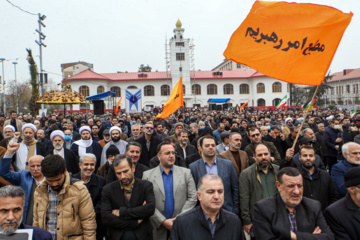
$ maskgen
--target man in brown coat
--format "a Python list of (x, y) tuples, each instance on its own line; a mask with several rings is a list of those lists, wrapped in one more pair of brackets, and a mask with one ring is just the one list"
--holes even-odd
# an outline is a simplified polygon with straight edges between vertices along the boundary
[(245, 151), (240, 150), (241, 146), (242, 138), (241, 134), (237, 132), (232, 132), (229, 137), (230, 142), (229, 146), (230, 145), (229, 149), (221, 153), (218, 157), (232, 161), (234, 167), (238, 178), (241, 172), (242, 171), (249, 166), (249, 160), (247, 155)]

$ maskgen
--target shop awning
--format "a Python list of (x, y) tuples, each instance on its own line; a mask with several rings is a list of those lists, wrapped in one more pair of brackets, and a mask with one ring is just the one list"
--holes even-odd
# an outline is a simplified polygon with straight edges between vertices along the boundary
[(100, 100), (100, 99), (115, 95), (116, 95), (116, 93), (111, 91), (106, 91), (108, 92), (105, 92), (98, 94), (87, 97), (86, 96), (86, 100), (94, 101), (95, 100)]
[(229, 98), (211, 98), (206, 102), (213, 103), (224, 103), (229, 101), (231, 99)]

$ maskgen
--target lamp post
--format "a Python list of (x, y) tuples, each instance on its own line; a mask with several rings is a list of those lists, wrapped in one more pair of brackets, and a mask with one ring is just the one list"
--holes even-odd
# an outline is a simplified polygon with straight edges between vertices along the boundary
[(17, 81), (16, 70), (16, 66), (17, 62), (12, 62), (12, 64), (14, 64), (15, 80), (16, 96), (16, 104), (17, 114), (19, 114), (19, 103), (18, 98), (19, 100), (18, 95), (18, 90)]
[(2, 97), (3, 101), (2, 99), (3, 112), (6, 117), (6, 110), (5, 95), (5, 85), (4, 70), (4, 61), (7, 59), (3, 58), (0, 58), (0, 60), (2, 63)]

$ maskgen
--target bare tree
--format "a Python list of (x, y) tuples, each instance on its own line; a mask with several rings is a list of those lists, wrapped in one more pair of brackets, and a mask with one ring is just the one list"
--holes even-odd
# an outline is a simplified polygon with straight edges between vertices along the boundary
[[(15, 82), (16, 81), (11, 81), (11, 84), (8, 84), (8, 90), (9, 88), (8, 94), (6, 97), (6, 103), (8, 108), (12, 110), (16, 110), (16, 106), (18, 100), (19, 103), (19, 112), (29, 112), (29, 107), (32, 96), (32, 91), (31, 87), (29, 83), (18, 83), (16, 87)], [(16, 96), (16, 89), (17, 87), (17, 92), (18, 94)]]

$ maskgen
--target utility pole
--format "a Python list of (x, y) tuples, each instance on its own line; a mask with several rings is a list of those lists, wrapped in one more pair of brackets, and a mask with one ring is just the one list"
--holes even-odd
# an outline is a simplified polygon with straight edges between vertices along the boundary
[(6, 109), (5, 94), (5, 85), (4, 70), (4, 61), (7, 59), (3, 58), (0, 58), (0, 60), (2, 63), (2, 103), (3, 109), (3, 113), (6, 117)]
[[(46, 18), (46, 16), (39, 13), (38, 16), (39, 17), (38, 21), (39, 25), (39, 29), (34, 30), (39, 34), (39, 38), (38, 42), (36, 39), (35, 41), (39, 46), (40, 65), (39, 77), (40, 91), (40, 95), (41, 97), (44, 93), (43, 83), (47, 84), (47, 73), (43, 73), (42, 62), (42, 47), (46, 47), (48, 46), (43, 43), (43, 39), (44, 41), (46, 37), (42, 32), (41, 28), (46, 26), (43, 22)], [(42, 104), (42, 109), (44, 109), (44, 104)]]
[(13, 62), (12, 64), (14, 64), (15, 80), (16, 96), (16, 104), (17, 114), (19, 114), (19, 103), (18, 88), (17, 81), (16, 70), (16, 66), (17, 62)]

